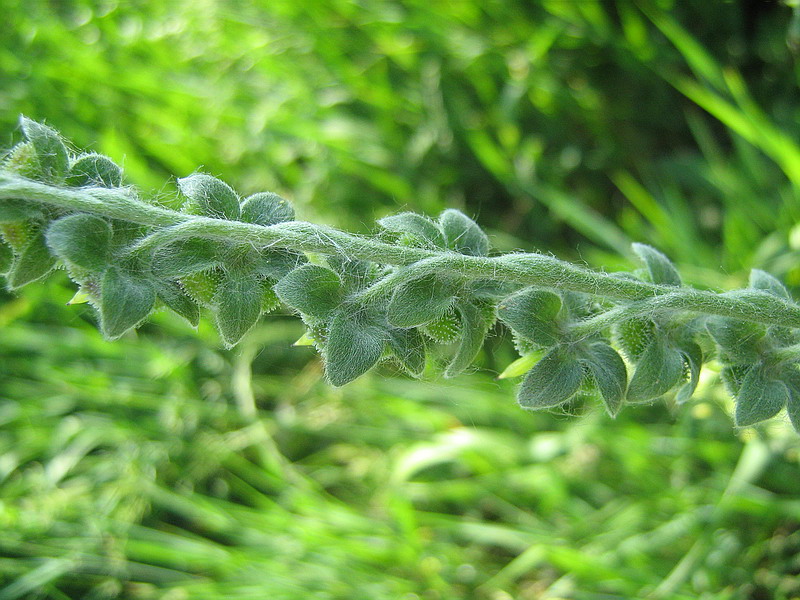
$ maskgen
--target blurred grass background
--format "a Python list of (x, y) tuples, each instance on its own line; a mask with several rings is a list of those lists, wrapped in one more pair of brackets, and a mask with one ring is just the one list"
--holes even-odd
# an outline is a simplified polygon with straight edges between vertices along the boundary
[[(63, 276), (15, 295), (0, 293), (0, 600), (23, 598), (257, 599), (492, 600), (649, 598), (762, 600), (800, 598), (800, 443), (781, 418), (758, 429), (736, 432), (712, 369), (692, 404), (631, 407), (614, 421), (592, 408), (579, 417), (523, 412), (513, 402), (513, 382), (494, 378), (514, 357), (509, 341), (499, 334), (489, 341), (478, 371), (453, 381), (411, 382), (385, 370), (337, 390), (322, 383), (320, 364), (307, 349), (289, 347), (302, 331), (296, 318), (268, 317), (237, 350), (226, 352), (207, 322), (196, 332), (164, 314), (125, 340), (106, 344), (95, 330), (89, 308), (63, 306), (74, 291)], [(0, 129), (4, 147), (18, 139), (18, 114), (49, 122), (79, 147), (105, 153), (124, 164), (129, 180), (156, 195), (173, 193), (175, 179), (201, 167), (245, 193), (271, 189), (293, 200), (303, 218), (367, 233), (379, 217), (405, 209), (434, 214), (446, 207), (462, 208), (489, 230), (497, 249), (541, 250), (607, 270), (630, 267), (629, 242), (645, 240), (670, 255), (692, 285), (722, 290), (745, 284), (749, 268), (763, 268), (783, 278), (797, 294), (800, 283), (800, 95), (797, 88), (800, 23), (796, 9), (783, 3), (565, 0), (460, 2), (421, 1), (0, 0)]]

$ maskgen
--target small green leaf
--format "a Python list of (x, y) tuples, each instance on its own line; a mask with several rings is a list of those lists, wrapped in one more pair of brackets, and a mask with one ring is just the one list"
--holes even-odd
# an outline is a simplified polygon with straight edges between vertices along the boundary
[(411, 375), (415, 377), (420, 377), (425, 369), (425, 344), (423, 336), (415, 329), (390, 329), (388, 332), (387, 342), (394, 356), (401, 366)]
[(201, 173), (196, 173), (178, 180), (178, 185), (181, 192), (191, 200), (190, 211), (207, 216), (220, 219), (237, 220), (240, 215), (240, 206), (238, 197), (231, 187), (217, 178)]
[(226, 273), (218, 285), (214, 301), (217, 310), (215, 314), (217, 327), (226, 346), (231, 347), (237, 344), (246, 333), (257, 323), (262, 311), (262, 299), (263, 291), (262, 282), (256, 278), (249, 275), (244, 276), (234, 273)]
[(703, 362), (703, 352), (699, 345), (691, 341), (686, 341), (681, 343), (678, 349), (683, 356), (684, 360), (689, 372), (689, 379), (679, 389), (676, 395), (675, 399), (678, 404), (684, 403), (690, 399), (694, 393), (699, 382), (699, 377)]
[(11, 266), (13, 259), (13, 252), (10, 246), (0, 240), (0, 274), (5, 274)]
[(35, 151), (39, 166), (38, 179), (51, 182), (58, 182), (62, 180), (68, 169), (68, 152), (58, 132), (51, 128), (22, 116), (19, 121), (24, 134), (33, 147)]
[(257, 253), (257, 257), (255, 261), (254, 269), (260, 276), (276, 279), (280, 279), (297, 267), (308, 261), (304, 255), (290, 251), (268, 249), (264, 249)]
[(79, 156), (70, 166), (66, 179), (66, 184), (75, 187), (93, 186), (110, 188), (122, 186), (122, 169), (107, 156), (92, 153)]
[(48, 229), (46, 235), (46, 241), (55, 254), (61, 258), (92, 272), (100, 272), (106, 268), (109, 262), (112, 233), (111, 225), (104, 219), (88, 214), (75, 214), (64, 217), (53, 222)]
[(293, 221), (295, 217), (294, 210), (289, 202), (275, 193), (267, 192), (252, 194), (244, 200), (241, 205), (241, 215), (240, 220), (250, 223), (264, 226), (268, 226), (283, 222)]
[(463, 254), (478, 256), (484, 256), (488, 255), (490, 244), (487, 236), (474, 221), (456, 209), (447, 209), (441, 213), (439, 220), (447, 246)]
[(159, 277), (170, 279), (181, 278), (202, 271), (208, 270), (218, 265), (224, 250), (220, 243), (211, 240), (199, 238), (191, 238), (174, 242), (160, 249), (153, 259), (152, 270)]
[(744, 378), (736, 398), (736, 406), (734, 418), (737, 427), (750, 426), (775, 416), (787, 403), (790, 395), (786, 385), (782, 382), (768, 377), (762, 364), (750, 369)]
[(412, 327), (425, 324), (444, 315), (453, 302), (453, 298), (458, 289), (458, 281), (436, 274), (429, 274), (397, 287), (389, 303), (387, 315), (390, 323), (397, 327)]
[(772, 275), (762, 270), (756, 269), (752, 269), (750, 275), (748, 287), (765, 291), (783, 299), (791, 301), (792, 298), (785, 286), (776, 278)]
[(438, 225), (426, 217), (410, 212), (407, 212), (389, 216), (382, 219), (378, 220), (378, 224), (390, 232), (410, 234), (421, 241), (423, 245), (434, 247), (444, 247), (445, 245), (443, 234)]
[(148, 316), (154, 307), (156, 296), (155, 290), (152, 283), (136, 274), (116, 267), (107, 268), (101, 284), (100, 314), (101, 320), (101, 330), (106, 338), (112, 340), (118, 338), (130, 329), (136, 326)]
[(542, 351), (536, 351), (520, 357), (508, 365), (497, 377), (497, 379), (503, 379), (512, 378), (524, 375), (526, 373), (542, 358)]
[(759, 343), (766, 334), (766, 327), (761, 324), (743, 320), (723, 317), (709, 317), (706, 321), (706, 327), (710, 335), (718, 345), (727, 358), (734, 362), (741, 363), (753, 363), (759, 360), (761, 352)]
[(651, 246), (639, 243), (634, 243), (631, 248), (645, 264), (650, 276), (652, 282), (658, 284), (676, 286), (681, 286), (682, 284), (680, 276), (673, 264), (666, 256)]
[(341, 310), (334, 313), (328, 332), (328, 339), (324, 348), (325, 370), (328, 381), (335, 386), (342, 386), (365, 373), (375, 365), (381, 357), (386, 339), (386, 331), (374, 324), (367, 322), (359, 317), (358, 313), (352, 314)]
[(170, 309), (188, 321), (192, 327), (197, 327), (200, 319), (200, 313), (198, 305), (183, 290), (178, 284), (172, 281), (162, 281), (158, 280), (155, 284), (157, 295), (160, 300)]
[(24, 221), (28, 219), (36, 219), (41, 217), (42, 213), (40, 209), (36, 204), (26, 201), (18, 199), (4, 199), (0, 201), (0, 223), (14, 223)]
[(56, 265), (56, 258), (52, 256), (47, 247), (43, 235), (40, 233), (30, 240), (20, 254), (15, 257), (6, 276), (9, 289), (13, 290), (24, 286), (49, 274)]
[(573, 353), (563, 346), (556, 346), (547, 353), (526, 375), (518, 391), (518, 402), (523, 408), (534, 409), (543, 409), (556, 407), (570, 400), (578, 391), (583, 380), (584, 374), (583, 368)]
[(635, 402), (645, 402), (655, 399), (669, 391), (680, 382), (684, 373), (684, 364), (682, 354), (671, 347), (662, 335), (656, 335), (642, 354), (639, 359), (628, 389), (628, 400)]
[(796, 365), (791, 365), (782, 375), (782, 379), (786, 386), (789, 394), (787, 405), (787, 412), (793, 427), (796, 432), (800, 433), (800, 372)]
[(323, 319), (327, 318), (342, 303), (343, 295), (341, 281), (335, 272), (327, 268), (311, 264), (307, 264), (294, 269), (282, 278), (275, 286), (275, 291), (281, 300), (302, 313)]
[(624, 362), (616, 350), (604, 342), (594, 342), (585, 346), (580, 353), (580, 359), (589, 369), (601, 394), (607, 412), (613, 417), (617, 415), (624, 401), (627, 385), (627, 370)]
[(498, 314), (499, 318), (521, 336), (543, 347), (553, 346), (561, 342), (564, 335), (558, 319), (562, 306), (561, 297), (551, 292), (527, 288), (517, 292), (502, 300), (498, 306)]
[(461, 324), (461, 334), (457, 351), (447, 366), (444, 373), (445, 377), (450, 378), (457, 376), (470, 366), (478, 353), (481, 349), (488, 330), (489, 326), (480, 309), (471, 302), (463, 299), (454, 306), (460, 318)]

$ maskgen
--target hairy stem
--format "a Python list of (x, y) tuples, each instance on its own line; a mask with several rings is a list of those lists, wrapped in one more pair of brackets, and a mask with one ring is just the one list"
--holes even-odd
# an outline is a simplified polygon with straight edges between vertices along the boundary
[(574, 326), (574, 333), (585, 335), (627, 318), (677, 310), (726, 316), (768, 324), (800, 328), (800, 308), (769, 294), (753, 291), (745, 295), (720, 294), (696, 289), (657, 285), (589, 270), (546, 255), (521, 253), (492, 257), (471, 256), (449, 251), (432, 250), (396, 245), (306, 222), (294, 221), (265, 227), (248, 223), (190, 215), (145, 203), (126, 188), (84, 188), (71, 190), (34, 181), (0, 172), (0, 199), (23, 199), (65, 209), (124, 220), (156, 228), (153, 233), (139, 241), (130, 250), (134, 252), (152, 252), (173, 241), (196, 237), (231, 240), (260, 247), (273, 247), (343, 256), (403, 267), (365, 292), (365, 296), (374, 298), (386, 294), (399, 284), (429, 273), (452, 273), (469, 280), (488, 279), (548, 288), (581, 292), (615, 300), (637, 301), (624, 307), (617, 307)]

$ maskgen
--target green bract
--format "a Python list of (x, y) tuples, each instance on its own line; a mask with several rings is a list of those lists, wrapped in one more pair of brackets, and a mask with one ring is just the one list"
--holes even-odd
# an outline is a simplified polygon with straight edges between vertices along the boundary
[(697, 391), (702, 365), (712, 358), (720, 363), (721, 378), (735, 401), (735, 425), (749, 426), (770, 418), (785, 408), (792, 425), (800, 430), (800, 308), (780, 281), (764, 271), (752, 270), (748, 289), (717, 293), (685, 287), (676, 268), (664, 254), (642, 243), (632, 246), (643, 267), (632, 273), (608, 274), (590, 271), (543, 254), (490, 255), (489, 239), (475, 222), (458, 210), (447, 209), (435, 220), (408, 211), (380, 219), (380, 236), (359, 236), (297, 220), (288, 201), (271, 192), (254, 193), (243, 200), (228, 183), (197, 172), (177, 181), (184, 204), (180, 212), (141, 199), (131, 187), (123, 186), (122, 170), (109, 158), (95, 153), (72, 156), (56, 130), (22, 117), (20, 127), (26, 139), (9, 151), (0, 169), (0, 270), (12, 290), (48, 275), (60, 262), (80, 288), (70, 305), (88, 301), (97, 309), (102, 333), (111, 340), (138, 326), (155, 310), (166, 306), (196, 327), (203, 311), (210, 312), (225, 346), (234, 346), (269, 312), (281, 304), (300, 315), (308, 329), (302, 341), (319, 347), (329, 383), (343, 386), (388, 359), (416, 378), (443, 356), (442, 374), (451, 378), (471, 367), (498, 318), (511, 332), (521, 355), (500, 377), (523, 376), (517, 399), (525, 409), (548, 409), (593, 397), (613, 417), (627, 404), (665, 398), (678, 403), (687, 402)]

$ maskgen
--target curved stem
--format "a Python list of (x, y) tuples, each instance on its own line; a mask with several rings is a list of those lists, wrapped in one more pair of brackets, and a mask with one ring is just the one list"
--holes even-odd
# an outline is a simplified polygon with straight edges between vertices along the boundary
[(151, 252), (172, 241), (194, 237), (232, 240), (264, 247), (277, 247), (301, 251), (339, 255), (404, 267), (366, 292), (369, 297), (378, 297), (399, 283), (430, 273), (452, 273), (466, 279), (487, 279), (591, 294), (614, 300), (635, 301), (630, 305), (613, 309), (576, 325), (577, 332), (596, 331), (624, 318), (656, 312), (679, 310), (738, 318), (768, 324), (800, 328), (800, 307), (771, 295), (754, 290), (732, 294), (721, 294), (688, 288), (657, 285), (589, 270), (546, 255), (521, 253), (492, 257), (477, 257), (451, 252), (399, 246), (301, 221), (287, 222), (265, 227), (248, 223), (189, 215), (145, 203), (126, 188), (107, 189), (103, 188), (66, 189), (33, 181), (6, 173), (0, 173), (0, 199), (22, 199), (67, 209), (119, 219), (153, 227), (158, 229), (131, 247), (134, 252)]

